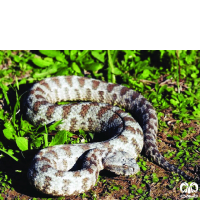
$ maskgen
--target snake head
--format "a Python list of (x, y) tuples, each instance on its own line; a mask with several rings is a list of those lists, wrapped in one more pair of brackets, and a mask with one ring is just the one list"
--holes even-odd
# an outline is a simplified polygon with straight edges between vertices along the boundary
[(108, 170), (115, 173), (117, 175), (124, 175), (128, 176), (129, 175), (133, 175), (140, 171), (139, 165), (137, 164), (135, 159), (131, 157), (129, 153), (122, 151), (118, 151), (120, 152), (116, 152), (108, 154), (106, 158), (104, 160), (103, 158), (103, 163), (104, 169)]

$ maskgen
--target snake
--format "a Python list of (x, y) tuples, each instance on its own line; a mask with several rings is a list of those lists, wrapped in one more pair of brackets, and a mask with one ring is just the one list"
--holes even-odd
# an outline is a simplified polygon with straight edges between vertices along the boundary
[[(62, 122), (57, 126), (57, 130), (65, 130), (74, 132), (80, 130), (89, 131), (93, 132), (100, 138), (105, 138), (105, 140), (90, 143), (68, 144), (57, 145), (48, 147), (41, 150), (35, 155), (28, 170), (27, 175), (29, 182), (35, 189), (45, 194), (53, 196), (65, 196), (76, 195), (90, 190), (96, 184), (100, 170), (107, 170), (112, 172), (117, 175), (123, 175), (127, 176), (136, 174), (140, 169), (136, 161), (137, 158), (143, 149), (146, 156), (155, 163), (168, 171), (175, 172), (189, 179), (187, 174), (168, 162), (161, 154), (158, 149), (156, 140), (158, 128), (158, 120), (156, 112), (153, 106), (146, 98), (136, 91), (122, 85), (107, 82), (91, 78), (72, 75), (73, 76), (59, 76), (46, 78), (36, 83), (30, 88), (24, 102), (25, 114), (27, 120), (35, 126), (51, 124), (60, 120)], [(57, 104), (62, 101), (74, 101), (77, 103), (67, 104)]]

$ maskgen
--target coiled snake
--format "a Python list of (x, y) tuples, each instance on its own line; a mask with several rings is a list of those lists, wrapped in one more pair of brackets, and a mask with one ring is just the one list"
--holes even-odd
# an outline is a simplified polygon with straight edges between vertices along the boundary
[[(25, 102), (26, 114), (28, 120), (34, 125), (43, 124), (48, 124), (62, 119), (63, 124), (59, 125), (59, 129), (74, 131), (81, 129), (88, 131), (93, 131), (99, 134), (107, 133), (110, 138), (104, 141), (84, 144), (66, 145), (58, 145), (40, 150), (34, 158), (28, 171), (28, 177), (30, 184), (43, 193), (55, 196), (63, 196), (79, 194), (88, 190), (96, 183), (100, 170), (105, 169), (109, 170), (119, 175), (131, 175), (137, 173), (139, 170), (136, 160), (144, 145), (144, 151), (147, 156), (152, 158), (154, 162), (167, 170), (176, 172), (188, 178), (186, 174), (165, 160), (163, 156), (159, 153), (156, 143), (157, 126), (158, 125), (156, 112), (150, 103), (139, 93), (121, 85), (109, 83), (89, 78), (74, 76), (59, 76), (57, 77), (47, 78), (37, 83), (30, 89), (29, 94)], [(89, 103), (61, 105), (54, 104), (60, 101), (92, 101)], [(134, 118), (132, 117), (116, 106), (119, 106), (126, 109)]]

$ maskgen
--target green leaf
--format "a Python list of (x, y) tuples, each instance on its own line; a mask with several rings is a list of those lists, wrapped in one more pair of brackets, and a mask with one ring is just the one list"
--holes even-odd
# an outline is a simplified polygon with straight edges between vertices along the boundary
[(8, 97), (7, 92), (9, 89), (8, 87), (0, 82), (0, 89), (1, 87), (4, 95), (5, 100), (6, 98), (6, 102), (9, 106), (10, 104), (10, 102)]
[(81, 73), (81, 71), (78, 65), (74, 62), (73, 61), (72, 66), (73, 70), (78, 73)]
[(33, 74), (33, 78), (41, 78), (45, 77), (50, 74), (53, 74), (57, 72), (57, 66), (55, 65), (52, 66), (45, 69), (40, 72), (36, 72)]
[(41, 68), (49, 66), (53, 64), (54, 64), (53, 60), (54, 59), (50, 58), (47, 57), (43, 59), (39, 57), (34, 57), (32, 60), (33, 63), (39, 67), (43, 67)]
[(91, 52), (92, 55), (100, 61), (104, 63), (105, 59), (106, 51), (100, 54), (99, 52), (94, 50), (94, 51)]
[(14, 136), (16, 132), (14, 128), (11, 123), (7, 122), (3, 125), (7, 128), (3, 130), (4, 135), (7, 139), (11, 140), (9, 139), (14, 139), (14, 138), (13, 134)]
[(193, 145), (194, 144), (197, 146), (199, 146), (199, 143), (195, 141), (193, 141)]
[(143, 192), (143, 188), (142, 190), (141, 188), (136, 191), (140, 194), (144, 193)]
[(59, 131), (52, 140), (50, 144), (48, 145), (51, 146), (52, 146), (60, 144), (64, 144), (67, 138), (66, 133), (66, 131), (64, 130), (60, 131)]
[(50, 125), (49, 129), (50, 131), (55, 130), (56, 130), (56, 127), (61, 124), (62, 124), (62, 120), (58, 120), (60, 121), (57, 121), (51, 125)]
[(0, 119), (4, 120), (5, 116), (4, 118), (4, 110), (0, 110)]
[(70, 55), (69, 50), (64, 50), (65, 55), (69, 55), (69, 53)]
[(182, 135), (183, 138), (187, 136), (187, 132), (183, 132)]
[(15, 62), (19, 62), (23, 59), (17, 55), (14, 55), (14, 60)]
[(177, 136), (173, 136), (173, 139), (175, 140), (179, 140), (181, 139)]
[(26, 138), (22, 137), (17, 137), (16, 139), (16, 143), (18, 147), (21, 151), (25, 151), (28, 150), (28, 140)]
[(167, 87), (167, 85), (163, 85), (162, 88), (161, 86), (158, 93), (163, 93)]
[(49, 57), (55, 58), (54, 57), (60, 56), (60, 53), (62, 53), (58, 50), (39, 50), (39, 52)]
[(72, 60), (76, 60), (77, 55), (78, 51), (79, 50), (71, 50), (70, 53), (70, 59)]
[(184, 153), (185, 152), (181, 151), (179, 152), (178, 152), (176, 156), (179, 157), (181, 157)]
[(178, 100), (170, 99), (170, 103), (175, 106), (176, 106), (180, 103), (179, 102)]
[(64, 63), (68, 63), (66, 59), (65, 60), (65, 55), (62, 53), (60, 53), (57, 57), (56, 55), (56, 60), (57, 60)]
[(115, 66), (112, 72), (113, 73), (116, 75), (121, 75), (122, 73), (122, 71), (116, 67)]
[(8, 140), (13, 139), (14, 139), (13, 134), (9, 129), (4, 129), (3, 131), (4, 135)]
[(142, 74), (142, 78), (146, 79), (147, 78), (148, 78), (151, 73), (149, 69), (144, 69), (143, 73)]
[(87, 64), (82, 66), (83, 69), (90, 71), (97, 71), (103, 68), (103, 64), (99, 63), (93, 63), (91, 64)]

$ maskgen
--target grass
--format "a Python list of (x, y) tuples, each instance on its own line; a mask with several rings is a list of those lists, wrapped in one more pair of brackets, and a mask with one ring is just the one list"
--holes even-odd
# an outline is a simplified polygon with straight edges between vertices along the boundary
[[(132, 50), (116, 51), (112, 50), (104, 51), (99, 50), (91, 51), (86, 50), (82, 51), (75, 50), (69, 51), (68, 50), (62, 51), (55, 50), (51, 51), (43, 50), (38, 51), (0, 51), (0, 165), (0, 190), (2, 199), (9, 190), (14, 193), (16, 198), (21, 194), (26, 193), (24, 199), (29, 197), (42, 198), (42, 196), (27, 192), (20, 188), (20, 184), (26, 184), (26, 171), (29, 163), (36, 150), (58, 144), (71, 144), (91, 141), (93, 137), (92, 133), (88, 134), (81, 130), (77, 134), (66, 131), (56, 131), (56, 126), (61, 122), (57, 122), (49, 127), (34, 127), (30, 124), (22, 117), (21, 112), (24, 105), (19, 103), (28, 90), (33, 83), (46, 77), (62, 75), (72, 75), (87, 76), (106, 81), (121, 84), (133, 89), (143, 94), (153, 105), (156, 109), (159, 121), (158, 143), (159, 149), (164, 156), (172, 163), (194, 176), (199, 173), (198, 169), (200, 158), (200, 76), (200, 51), (174, 51), (140, 51)], [(179, 185), (184, 179), (176, 174), (162, 170), (152, 163), (148, 161), (146, 157), (142, 155), (137, 159), (142, 171), (135, 176), (117, 180), (103, 176), (93, 190), (73, 198), (75, 199), (84, 198), (93, 199), (112, 195), (120, 199), (150, 199), (162, 197), (166, 199), (173, 197), (180, 197)], [(17, 181), (18, 185), (16, 187), (16, 181), (15, 174), (23, 179)], [(9, 162), (13, 164), (12, 168)]]

